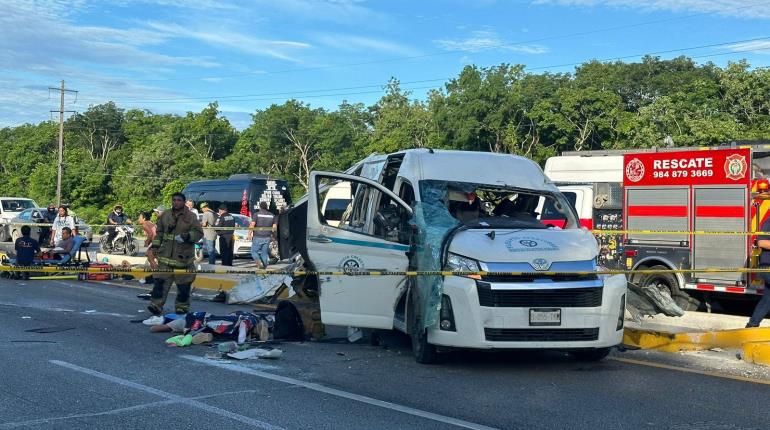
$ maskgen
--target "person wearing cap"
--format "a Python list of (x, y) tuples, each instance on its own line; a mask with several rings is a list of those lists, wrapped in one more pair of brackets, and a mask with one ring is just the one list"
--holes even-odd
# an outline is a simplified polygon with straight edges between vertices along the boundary
[[(182, 270), (195, 271), (194, 261), (195, 257), (194, 246), (203, 236), (203, 231), (197, 217), (185, 207), (186, 197), (181, 193), (173, 193), (172, 198), (172, 206), (170, 210), (166, 210), (159, 216), (156, 227), (156, 235), (151, 244), (152, 253), (157, 258), (158, 269), (163, 271)], [(151, 303), (147, 308), (153, 316), (143, 322), (147, 325), (163, 324), (163, 309), (171, 284), (176, 283), (177, 289), (175, 304), (175, 312), (179, 314), (187, 314), (190, 310), (190, 301), (191, 285), (197, 275), (193, 273), (185, 274), (160, 273), (153, 275), (154, 283), (151, 295)]]
[[(762, 321), (770, 312), (770, 272), (760, 272), (755, 275), (764, 282), (764, 293), (756, 306), (745, 328), (759, 327)], [(758, 265), (759, 269), (770, 269), (770, 217), (762, 223), (756, 239), (756, 245), (761, 251)], [(757, 181), (756, 189), (758, 194), (755, 199), (763, 200), (769, 198), (770, 186), (770, 182), (766, 179), (761, 179)]]
[(276, 217), (269, 211), (267, 202), (261, 201), (259, 204), (259, 211), (253, 214), (250, 226), (255, 229), (249, 231), (249, 238), (252, 239), (251, 251), (251, 255), (257, 266), (257, 268), (266, 269), (269, 261), (269, 245), (272, 237), (276, 231), (277, 223)]
[(213, 265), (216, 264), (216, 248), (215, 244), (217, 239), (217, 232), (213, 227), (215, 226), (217, 219), (217, 215), (212, 211), (207, 202), (201, 202), (200, 207), (203, 212), (202, 219), (202, 226), (204, 229), (204, 241), (205, 247), (208, 257), (208, 263)]
[(235, 223), (235, 218), (229, 213), (225, 203), (219, 205), (218, 216), (215, 226), (222, 229), (217, 231), (219, 238), (219, 248), (223, 266), (233, 266), (233, 249), (234, 243), (233, 239)]

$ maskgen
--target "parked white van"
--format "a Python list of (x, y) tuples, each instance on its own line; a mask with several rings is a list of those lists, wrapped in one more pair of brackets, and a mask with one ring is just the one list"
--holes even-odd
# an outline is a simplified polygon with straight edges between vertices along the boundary
[[(308, 268), (322, 273), (318, 278), (321, 319), (324, 324), (379, 329), (399, 329), (411, 335), (415, 358), (421, 363), (435, 360), (438, 348), (539, 348), (572, 350), (580, 359), (600, 359), (621, 342), (626, 289), (626, 277), (596, 274), (597, 242), (590, 232), (580, 227), (573, 209), (535, 163), (523, 157), (489, 153), (421, 149), (368, 157), (345, 173), (311, 172), (308, 195), (293, 210), (307, 215), (289, 214), (298, 227), (292, 234), (294, 243), (305, 258)], [(321, 208), (329, 190), (344, 182), (350, 186), (352, 200), (336, 226), (325, 219)], [(545, 202), (563, 215), (563, 228), (541, 223), (535, 210)], [(407, 271), (435, 272), (431, 275), (410, 276)], [(350, 275), (326, 275), (322, 272), (343, 272)], [(373, 276), (370, 272), (398, 272)]]
[(7, 241), (11, 239), (11, 235), (8, 226), (11, 220), (19, 215), (24, 210), (38, 207), (38, 204), (33, 200), (28, 198), (12, 197), (0, 197), (0, 241)]

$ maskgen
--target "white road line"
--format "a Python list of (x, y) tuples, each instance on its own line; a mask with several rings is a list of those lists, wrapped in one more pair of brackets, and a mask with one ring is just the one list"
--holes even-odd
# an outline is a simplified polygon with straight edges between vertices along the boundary
[[(173, 400), (160, 401), (147, 403), (100, 412), (75, 414), (57, 417), (44, 418), (32, 420), (13, 422), (0, 424), (0, 429), (6, 429), (44, 424), (71, 419), (85, 418), (112, 415), (139, 410), (152, 407), (177, 404), (181, 401)], [(184, 400), (199, 400), (230, 395), (249, 393), (254, 393), (259, 392), (256, 390), (242, 390), (188, 398)]]
[(187, 398), (173, 394), (151, 387), (107, 374), (59, 360), (49, 360), (50, 363), (76, 371), (120, 385), (132, 388), (183, 404), (193, 407), (255, 427), (267, 430), (284, 430), (283, 428), (249, 417), (242, 415), (192, 399)]
[(499, 430), (495, 428), (417, 409), (349, 392), (328, 387), (322, 385), (264, 372), (244, 366), (234, 364), (219, 362), (195, 356), (183, 355), (182, 358), (206, 365), (246, 374), (287, 384), (359, 402), (396, 411), (407, 414), (463, 428), (475, 430)]

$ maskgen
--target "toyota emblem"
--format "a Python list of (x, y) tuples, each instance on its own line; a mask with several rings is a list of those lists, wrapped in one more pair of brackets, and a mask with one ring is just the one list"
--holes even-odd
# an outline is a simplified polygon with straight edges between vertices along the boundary
[(534, 260), (529, 264), (537, 271), (545, 271), (549, 269), (551, 265), (551, 263), (547, 260), (543, 258), (538, 258)]

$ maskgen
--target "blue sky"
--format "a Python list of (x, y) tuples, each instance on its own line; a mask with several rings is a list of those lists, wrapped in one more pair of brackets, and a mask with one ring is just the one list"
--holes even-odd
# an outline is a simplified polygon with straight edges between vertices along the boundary
[(532, 72), (570, 72), (578, 62), (626, 57), (623, 61), (636, 61), (639, 54), (719, 44), (711, 47), (660, 54), (664, 59), (683, 54), (720, 65), (745, 58), (755, 67), (770, 66), (770, 1), (754, 0), (424, 0), (246, 0), (242, 1), (124, 0), (81, 1), (45, 0), (0, 1), (0, 127), (50, 119), (50, 110), (58, 107), (58, 95), (47, 90), (64, 79), (68, 88), (78, 89), (78, 96), (67, 95), (67, 110), (83, 111), (91, 104), (112, 100), (125, 108), (145, 108), (158, 113), (181, 113), (198, 110), (217, 99), (223, 112), (239, 130), (249, 125), (253, 111), (293, 98), (333, 110), (341, 101), (373, 103), (382, 95), (382, 85), (395, 76), (419, 99), (471, 63), (486, 67), (504, 62), (525, 64)]

